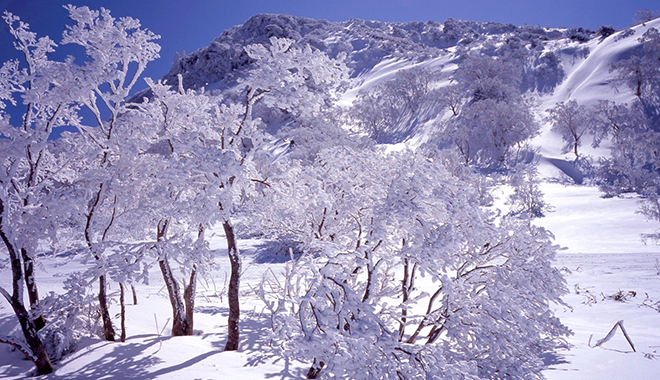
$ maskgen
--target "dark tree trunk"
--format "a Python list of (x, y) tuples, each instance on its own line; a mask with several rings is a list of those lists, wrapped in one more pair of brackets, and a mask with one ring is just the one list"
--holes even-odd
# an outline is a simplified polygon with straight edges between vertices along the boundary
[(8, 250), (12, 271), (12, 294), (10, 295), (3, 291), (3, 294), (11, 305), (18, 320), (27, 343), (32, 352), (32, 359), (37, 369), (37, 373), (40, 375), (51, 373), (53, 368), (44, 345), (38, 335), (36, 327), (24, 305), (23, 298), (23, 287), (24, 277), (23, 268), (21, 264), (21, 258), (10, 241), (2, 228), (3, 222), (4, 206), (2, 200), (0, 200), (0, 237)]
[(98, 297), (101, 314), (104, 328), (104, 336), (107, 341), (115, 341), (115, 332), (112, 323), (107, 302), (106, 286), (106, 282), (105, 275), (99, 275), (99, 292)]
[[(52, 372), (53, 368), (44, 345), (39, 337), (34, 323), (31, 319), (27, 310), (20, 300), (11, 297), (8, 301), (9, 301), (18, 319), (25, 338), (32, 352), (32, 357), (30, 358), (36, 366), (38, 375), (48, 374)], [(14, 283), (17, 279), (13, 279)]]
[(179, 287), (178, 283), (174, 277), (170, 267), (166, 256), (164, 256), (159, 260), (159, 264), (168, 292), (173, 311), (172, 336), (182, 336), (186, 335), (186, 319), (184, 313), (184, 305), (181, 299)]
[(136, 291), (133, 284), (131, 284), (131, 287), (133, 299), (133, 305), (137, 305), (138, 301)]
[[(165, 252), (160, 252), (161, 256), (158, 261), (168, 292), (173, 312), (172, 336), (185, 336), (187, 330), (184, 304), (181, 297), (178, 283), (174, 276)], [(165, 238), (167, 230), (168, 222), (167, 220), (162, 220), (158, 223), (157, 230), (157, 241), (161, 242)]]
[(193, 330), (194, 322), (193, 317), (195, 300), (196, 288), (196, 267), (193, 265), (192, 271), (189, 284), (184, 288), (185, 317), (186, 323), (186, 328), (185, 335), (193, 335)]
[[(27, 252), (26, 248), (21, 248), (21, 255), (23, 260), (26, 288), (28, 293), (30, 304), (30, 309), (32, 313), (35, 313), (39, 302), (39, 295), (34, 273), (34, 263), (32, 257)], [(41, 314), (32, 316), (37, 331), (41, 330), (45, 325), (45, 318)]]
[[(111, 341), (115, 341), (114, 337), (115, 333), (110, 316), (107, 303), (106, 286), (106, 282), (105, 275), (99, 275), (99, 292), (98, 297), (104, 329), (104, 335), (106, 340)], [(99, 261), (100, 259), (99, 255), (95, 252), (90, 231), (94, 214), (100, 202), (101, 196), (103, 189), (103, 185), (101, 182), (99, 189), (96, 193), (89, 206), (89, 211), (86, 217), (86, 222), (84, 234), (87, 245), (96, 260)]]
[(403, 338), (405, 331), (405, 324), (407, 321), (407, 307), (406, 302), (408, 301), (409, 295), (408, 291), (409, 287), (409, 262), (407, 258), (404, 261), (404, 274), (403, 279), (401, 284), (402, 296), (403, 297), (402, 302), (401, 319), (399, 329), (399, 342), (401, 342)]
[(119, 283), (120, 291), (120, 323), (121, 329), (120, 340), (121, 342), (125, 342), (126, 338), (125, 319), (125, 296), (124, 287), (122, 283)]
[(228, 254), (231, 266), (230, 280), (228, 290), (229, 315), (228, 320), (228, 339), (225, 347), (225, 351), (237, 350), (239, 345), (239, 324), (240, 314), (239, 295), (241, 260), (237, 247), (233, 228), (229, 221), (224, 221), (223, 226), (226, 236), (228, 248)]
[(323, 361), (317, 362), (315, 358), (314, 361), (307, 373), (307, 379), (317, 379), (319, 376), (324, 366), (325, 365)]

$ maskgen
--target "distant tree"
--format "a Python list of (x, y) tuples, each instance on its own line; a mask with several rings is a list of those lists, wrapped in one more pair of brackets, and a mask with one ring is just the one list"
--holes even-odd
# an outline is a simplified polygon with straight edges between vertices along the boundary
[(489, 99), (499, 101), (517, 100), (520, 95), (520, 87), (522, 79), (521, 74), (521, 69), (512, 62), (504, 59), (475, 54), (465, 56), (462, 64), (453, 77), (453, 81), (464, 91), (465, 95), (470, 103), (475, 103), (482, 100)]
[(365, 132), (378, 142), (398, 142), (404, 140), (417, 125), (434, 117), (436, 113), (436, 103), (439, 99), (437, 91), (433, 90), (431, 84), (436, 79), (434, 74), (429, 70), (424, 68), (412, 68), (398, 71), (393, 79), (366, 91), (361, 92), (349, 112), (350, 121), (357, 126), (359, 131)]
[(579, 157), (578, 149), (581, 145), (584, 136), (592, 131), (592, 118), (590, 112), (585, 106), (580, 106), (574, 99), (566, 103), (560, 102), (554, 107), (545, 111), (548, 113), (548, 119), (552, 126), (552, 131), (560, 134), (565, 144), (563, 148), (563, 153), (573, 152), (576, 162)]
[(657, 10), (645, 9), (638, 9), (637, 11), (636, 9), (633, 19), (635, 25), (639, 24), (643, 24), (647, 22), (651, 21), (659, 17), (660, 17), (660, 15)]
[(509, 205), (511, 215), (526, 216), (532, 218), (545, 216), (543, 215), (552, 207), (543, 200), (543, 194), (540, 188), (536, 166), (532, 165), (528, 165), (520, 168), (510, 176), (508, 181), (514, 192), (508, 197), (507, 204)]
[(633, 132), (647, 129), (649, 121), (645, 115), (642, 105), (638, 102), (633, 103), (631, 107), (626, 104), (618, 104), (612, 101), (603, 100), (599, 102), (593, 109), (594, 122), (592, 131), (593, 137), (593, 146), (598, 147), (603, 139), (609, 138), (614, 142), (619, 142), (625, 140)]
[(442, 88), (439, 92), (440, 99), (441, 101), (441, 105), (447, 108), (452, 112), (452, 116), (458, 116), (461, 108), (466, 100), (462, 91), (458, 86), (454, 85), (450, 85)]
[(262, 120), (268, 124), (270, 115), (278, 113), (283, 120), (275, 120), (284, 123), (291, 121), (304, 124), (318, 116), (322, 110), (329, 108), (337, 95), (336, 91), (348, 78), (348, 69), (342, 60), (343, 54), (336, 59), (331, 59), (324, 53), (308, 45), (298, 45), (292, 39), (271, 37), (268, 44), (252, 44), (245, 47), (245, 52), (253, 62), (253, 68), (246, 77), (239, 80), (238, 91), (241, 97), (240, 102), (245, 102), (244, 94), (247, 89), (252, 97), (250, 107), (250, 113), (253, 107)]
[(616, 62), (612, 66), (610, 70), (616, 72), (616, 83), (621, 83), (632, 89), (637, 97), (646, 102), (658, 103), (658, 94), (651, 89), (657, 88), (660, 81), (660, 32), (655, 28), (649, 28), (638, 40), (642, 46), (641, 53), (632, 55), (630, 58)]
[[(658, 171), (660, 167), (659, 155), (660, 139), (659, 126), (660, 118), (660, 33), (656, 28), (649, 28), (638, 40), (642, 48), (628, 59), (619, 61), (612, 66), (612, 71), (617, 71), (617, 80), (632, 89), (637, 98), (631, 105), (602, 101), (596, 109), (601, 136), (610, 137), (612, 144), (611, 157), (601, 160), (599, 171), (599, 186), (607, 195), (612, 196), (627, 192), (636, 192), (642, 196), (640, 212), (652, 220), (659, 220), (660, 178)], [(658, 16), (652, 14), (647, 10), (641, 11), (640, 21), (644, 22)], [(660, 233), (656, 232), (643, 237), (656, 240), (660, 238)]]
[(601, 36), (601, 39), (604, 39), (615, 33), (617, 31), (612, 26), (606, 25), (602, 25), (597, 29), (596, 33), (600, 36)]
[(529, 138), (535, 134), (538, 126), (532, 115), (524, 102), (516, 103), (485, 99), (478, 102), (473, 103), (463, 109), (459, 117), (452, 121), (453, 130), (451, 136), (457, 148), (467, 163), (483, 167), (502, 168), (508, 164), (518, 162), (528, 149), (527, 142)]
[(527, 141), (538, 132), (539, 127), (530, 111), (529, 105), (520, 93), (521, 77), (521, 70), (511, 63), (501, 59), (475, 55), (468, 55), (452, 79), (454, 84), (442, 90), (445, 101), (454, 116), (447, 121), (440, 121), (434, 138), (441, 143), (448, 139), (456, 147), (466, 163), (484, 168), (503, 168), (517, 163), (527, 150)]

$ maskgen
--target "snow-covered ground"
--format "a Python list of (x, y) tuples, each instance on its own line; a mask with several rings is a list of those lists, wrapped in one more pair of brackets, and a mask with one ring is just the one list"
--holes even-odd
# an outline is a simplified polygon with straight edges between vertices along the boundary
[[(637, 198), (631, 197), (604, 199), (596, 187), (572, 185), (552, 180), (562, 175), (556, 168), (544, 161), (540, 169), (543, 179), (542, 189), (553, 210), (537, 222), (553, 232), (558, 245), (567, 248), (557, 257), (556, 266), (564, 269), (570, 294), (564, 297), (565, 305), (555, 305), (556, 314), (574, 333), (567, 341), (567, 349), (547, 358), (548, 368), (543, 374), (549, 379), (660, 379), (660, 246), (643, 244), (639, 234), (654, 231), (658, 226), (637, 214)], [(256, 379), (302, 379), (310, 363), (287, 363), (278, 358), (268, 345), (268, 317), (254, 291), (266, 271), (281, 272), (284, 265), (281, 260), (268, 260), (257, 241), (239, 241), (245, 261), (241, 287), (242, 303), (241, 346), (237, 352), (224, 352), (227, 315), (226, 285), (230, 268), (222, 236), (218, 234), (211, 242), (216, 253), (217, 269), (199, 283), (195, 319), (196, 336), (174, 338), (169, 336), (171, 310), (167, 294), (157, 269), (152, 270), (150, 285), (136, 285), (139, 301), (137, 305), (127, 305), (127, 342), (111, 343), (99, 340), (86, 340), (75, 352), (57, 363), (55, 372), (42, 379), (221, 379), (225, 378)], [(594, 102), (610, 86), (608, 65), (622, 56), (643, 30), (638, 30), (635, 36), (616, 41), (614, 36), (590, 43), (591, 53), (587, 59), (564, 62), (567, 78), (553, 96), (541, 99), (541, 111), (557, 102), (571, 99)], [(38, 284), (42, 293), (61, 292), (65, 275), (80, 268), (82, 264), (59, 257), (42, 257), (38, 263)], [(0, 345), (0, 379), (20, 379), (31, 373), (33, 365), (18, 352), (5, 345)], [(398, 70), (413, 64), (389, 59), (384, 61), (363, 78), (362, 88), (367, 88), (390, 78)], [(546, 128), (534, 143), (542, 147), (541, 155), (559, 159), (560, 141)], [(0, 305), (0, 329), (7, 331), (15, 326), (15, 318), (4, 300)], [(607, 343), (593, 347), (620, 320), (635, 347), (636, 353), (619, 330)], [(346, 93), (342, 100), (346, 106), (357, 96), (358, 88)], [(9, 286), (9, 271), (4, 267), (0, 276), (0, 286)], [(116, 322), (119, 326), (119, 309), (116, 302), (110, 306)], [(424, 64), (435, 67), (448, 62), (436, 60)], [(116, 286), (110, 289), (113, 300), (119, 299)], [(617, 93), (611, 99), (625, 101), (624, 95)], [(660, 27), (658, 21), (639, 28)], [(587, 154), (602, 154), (604, 150), (597, 151), (586, 149)]]
[[(553, 362), (544, 373), (549, 380), (632, 379), (660, 379), (660, 266), (658, 253), (617, 253), (585, 254), (565, 253), (558, 257), (557, 266), (570, 270), (566, 277), (571, 293), (563, 298), (569, 307), (557, 307), (556, 314), (575, 334), (568, 339), (570, 348), (559, 353), (557, 357), (549, 359)], [(596, 348), (597, 342), (605, 337), (618, 321), (623, 321), (623, 325), (633, 344), (636, 352), (632, 348), (618, 327), (614, 337)]]
[[(40, 378), (48, 379), (222, 379), (231, 375), (243, 379), (302, 378), (303, 364), (285, 363), (274, 356), (269, 350), (267, 341), (269, 322), (266, 315), (262, 314), (263, 305), (253, 291), (259, 284), (265, 271), (272, 270), (278, 273), (284, 264), (268, 262), (260, 255), (259, 242), (244, 240), (240, 242), (245, 257), (241, 292), (242, 300), (241, 349), (236, 352), (224, 352), (228, 311), (226, 300), (226, 288), (230, 267), (222, 235), (211, 239), (218, 267), (208, 278), (199, 280), (195, 311), (195, 336), (171, 338), (170, 321), (172, 313), (167, 292), (157, 268), (152, 268), (149, 285), (136, 285), (138, 304), (132, 305), (129, 298), (126, 308), (127, 339), (125, 343), (112, 343), (99, 340), (88, 340), (79, 346), (76, 352), (67, 356), (57, 363), (55, 373)], [(61, 291), (62, 282), (67, 273), (80, 269), (81, 265), (77, 260), (69, 261), (65, 258), (40, 258), (38, 283), (42, 292)], [(20, 353), (5, 345), (0, 345), (0, 379), (22, 379), (32, 372), (34, 366)], [(3, 303), (0, 307), (0, 329), (13, 329), (16, 322), (8, 305)], [(111, 310), (115, 325), (119, 327), (119, 290), (115, 284), (108, 290), (112, 299)], [(3, 277), (0, 284), (7, 287), (8, 279)]]
[[(654, 227), (636, 213), (636, 199), (602, 199), (596, 188), (545, 183), (543, 188), (555, 210), (539, 222), (555, 231), (556, 243), (568, 249), (558, 256), (556, 267), (564, 268), (570, 293), (563, 298), (567, 305), (555, 305), (557, 316), (575, 332), (567, 341), (569, 348), (547, 358), (548, 368), (544, 373), (548, 379), (660, 379), (660, 255), (657, 247), (645, 246), (639, 238), (639, 233)], [(267, 340), (269, 321), (255, 292), (265, 271), (281, 272), (283, 264), (264, 256), (258, 241), (241, 241), (245, 258), (242, 282), (242, 343), (239, 352), (223, 352), (226, 336), (227, 309), (225, 291), (229, 267), (221, 235), (211, 240), (217, 255), (218, 267), (209, 278), (199, 283), (195, 320), (195, 337), (169, 337), (171, 311), (166, 291), (156, 269), (152, 273), (150, 285), (137, 285), (138, 305), (126, 305), (128, 337), (126, 343), (110, 343), (98, 340), (86, 340), (78, 350), (58, 363), (56, 371), (43, 379), (221, 379), (230, 376), (245, 379), (302, 379), (308, 363), (285, 363), (270, 350)], [(43, 292), (60, 291), (64, 274), (80, 268), (76, 261), (61, 265), (66, 258), (41, 258), (38, 282)], [(0, 346), (0, 378), (21, 379), (32, 371), (32, 364), (7, 346)], [(599, 347), (592, 348), (620, 319), (635, 346), (635, 353), (620, 331)], [(7, 329), (13, 322), (10, 310), (4, 302), (0, 308), (0, 326)], [(115, 301), (111, 310), (119, 325), (118, 306)], [(114, 300), (119, 299), (116, 286), (110, 289)], [(622, 300), (612, 299), (621, 291)]]
[[(566, 269), (565, 276), (570, 293), (563, 298), (567, 305), (555, 307), (556, 315), (575, 333), (566, 340), (570, 347), (549, 360), (550, 366), (543, 374), (550, 380), (629, 379), (660, 379), (660, 246), (642, 243), (640, 232), (653, 232), (658, 227), (637, 213), (637, 197), (603, 199), (597, 188), (545, 182), (542, 187), (546, 200), (555, 209), (537, 222), (553, 232), (557, 243), (566, 249), (557, 257), (555, 265), (559, 268)], [(611, 339), (598, 347), (593, 347), (621, 320), (637, 352), (632, 349), (619, 328)]]

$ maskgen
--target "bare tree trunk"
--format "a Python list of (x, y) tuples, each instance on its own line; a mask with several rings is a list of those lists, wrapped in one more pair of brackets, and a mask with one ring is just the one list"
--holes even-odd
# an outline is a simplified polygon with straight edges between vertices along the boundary
[[(114, 335), (115, 335), (107, 304), (106, 283), (105, 275), (99, 275), (99, 291), (98, 298), (101, 311), (101, 315), (103, 322), (105, 339), (109, 341), (115, 341)], [(99, 188), (89, 206), (89, 211), (86, 217), (86, 224), (84, 234), (87, 245), (96, 260), (99, 261), (100, 259), (99, 255), (95, 252), (90, 231), (94, 214), (99, 204), (103, 187), (103, 183), (100, 183)]]
[[(27, 252), (26, 248), (21, 248), (21, 255), (23, 260), (23, 264), (25, 277), (25, 281), (30, 303), (30, 309), (32, 313), (35, 313), (39, 302), (39, 295), (34, 273), (34, 263), (32, 257)], [(37, 316), (32, 316), (37, 331), (41, 330), (45, 325), (45, 318), (40, 314)]]
[(166, 256), (164, 256), (159, 260), (159, 264), (168, 292), (173, 311), (172, 336), (182, 336), (186, 335), (186, 322), (184, 309), (184, 305), (181, 299), (179, 287), (178, 283), (174, 277), (170, 267)]
[(233, 227), (228, 220), (224, 220), (223, 226), (226, 236), (228, 248), (228, 254), (231, 266), (230, 280), (228, 290), (229, 315), (228, 320), (228, 339), (225, 347), (225, 351), (237, 350), (239, 345), (239, 326), (240, 312), (239, 295), (241, 260), (236, 243)]
[(126, 338), (125, 319), (125, 296), (124, 287), (122, 283), (119, 283), (120, 291), (120, 323), (121, 329), (120, 340), (121, 342), (125, 342)]
[(137, 305), (138, 301), (136, 291), (133, 284), (131, 284), (131, 287), (133, 299), (133, 305)]
[(196, 286), (196, 267), (197, 266), (193, 265), (192, 272), (190, 278), (189, 284), (184, 288), (184, 294), (185, 312), (186, 328), (185, 335), (193, 335), (193, 330), (194, 322), (193, 317), (195, 300)]
[[(185, 309), (184, 304), (181, 298), (178, 282), (174, 276), (165, 252), (160, 252), (161, 256), (158, 261), (168, 292), (173, 312), (172, 336), (182, 336), (186, 335), (187, 328), (186, 326)], [(162, 220), (158, 223), (157, 230), (157, 241), (161, 241), (165, 238), (168, 224), (168, 220)]]
[(312, 365), (308, 371), (306, 375), (307, 379), (317, 379), (319, 376), (325, 364), (323, 361), (318, 362), (315, 358), (314, 361)]
[(98, 297), (101, 314), (104, 328), (104, 336), (107, 341), (115, 341), (115, 332), (112, 323), (107, 302), (106, 286), (106, 282), (105, 275), (99, 275), (99, 292)]
[(402, 296), (403, 297), (402, 302), (401, 319), (399, 329), (399, 341), (401, 342), (403, 338), (405, 331), (405, 324), (407, 321), (407, 307), (406, 303), (409, 297), (408, 289), (409, 285), (409, 262), (407, 258), (404, 261), (404, 276), (401, 284)]
[(53, 368), (44, 345), (39, 336), (35, 325), (24, 305), (23, 300), (23, 289), (24, 275), (20, 257), (11, 243), (2, 227), (3, 221), (4, 206), (2, 200), (0, 200), (0, 237), (8, 250), (12, 271), (12, 294), (10, 295), (0, 287), (2, 293), (11, 305), (20, 324), (26, 341), (32, 352), (31, 360), (33, 361), (37, 369), (39, 375), (47, 374), (52, 372)]

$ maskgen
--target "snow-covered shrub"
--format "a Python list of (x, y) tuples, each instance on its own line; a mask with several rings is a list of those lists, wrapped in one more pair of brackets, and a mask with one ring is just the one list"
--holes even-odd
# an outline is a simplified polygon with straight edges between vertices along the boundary
[(307, 246), (306, 253), (288, 264), (284, 279), (265, 278), (261, 294), (272, 314), (273, 332), (271, 338), (278, 352), (289, 359), (305, 360), (313, 364), (308, 375), (330, 378), (450, 378), (527, 378), (539, 375), (543, 366), (542, 355), (562, 344), (561, 338), (570, 332), (552, 314), (549, 305), (566, 292), (562, 275), (550, 265), (556, 251), (548, 232), (532, 225), (527, 218), (498, 217), (482, 208), (474, 176), (465, 173), (459, 178), (443, 164), (451, 158), (438, 155), (432, 158), (413, 152), (386, 154), (380, 151), (355, 151), (342, 147), (321, 152), (322, 159), (315, 167), (300, 170), (288, 184), (297, 188), (288, 199), (287, 230), (296, 233)]
[(629, 37), (634, 35), (636, 32), (634, 29), (630, 28), (629, 28), (622, 31), (615, 37), (614, 41), (617, 42), (621, 40)]
[(539, 127), (530, 111), (530, 107), (526, 99), (520, 94), (521, 78), (521, 69), (509, 60), (481, 55), (467, 55), (462, 64), (453, 76), (454, 85), (444, 89), (444, 93), (450, 96), (446, 102), (454, 116), (448, 120), (440, 120), (437, 124), (437, 129), (430, 141), (444, 147), (447, 141), (459, 152), (465, 163), (484, 169), (499, 169), (511, 167), (521, 160), (529, 150), (527, 141), (537, 134)]
[(615, 28), (609, 25), (601, 25), (596, 31), (597, 35), (601, 36), (601, 40), (603, 40), (613, 34), (617, 32)]
[(395, 78), (360, 94), (349, 112), (350, 121), (357, 127), (360, 132), (366, 133), (376, 141), (380, 143), (394, 143), (403, 141), (410, 136), (413, 131), (425, 122), (435, 117), (441, 109), (438, 105), (439, 97), (437, 91), (432, 90), (432, 83), (437, 80), (436, 75), (426, 68), (412, 68), (398, 71)]
[(85, 337), (97, 337), (102, 335), (101, 315), (98, 309), (96, 297), (89, 292), (89, 283), (79, 273), (73, 273), (64, 283), (65, 293), (59, 294), (52, 292), (42, 299), (39, 308), (45, 317), (47, 323), (39, 333), (43, 340), (50, 358), (56, 360), (69, 353), (75, 351), (80, 340)]
[(546, 211), (552, 207), (543, 200), (543, 194), (539, 187), (539, 183), (537, 178), (538, 174), (535, 166), (530, 165), (523, 168), (517, 172), (512, 173), (510, 177), (509, 182), (513, 189), (513, 193), (508, 198), (507, 203), (510, 208), (510, 213), (514, 215), (525, 215), (532, 218), (537, 217), (543, 217)]

